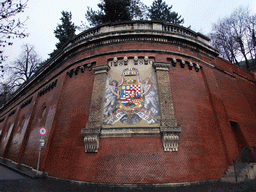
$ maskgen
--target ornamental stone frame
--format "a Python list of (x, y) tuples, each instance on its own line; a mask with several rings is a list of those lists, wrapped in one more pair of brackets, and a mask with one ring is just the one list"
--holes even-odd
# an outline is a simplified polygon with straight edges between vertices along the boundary
[[(153, 66), (156, 72), (157, 81), (158, 87), (158, 91), (160, 114), (160, 128), (150, 128), (147, 130), (144, 128), (131, 129), (127, 128), (120, 128), (112, 129), (108, 130), (102, 129), (103, 121), (103, 113), (104, 109), (103, 102), (105, 88), (108, 72), (110, 69), (109, 65), (94, 66), (93, 68), (95, 76), (93, 88), (92, 95), (89, 118), (85, 128), (80, 131), (84, 135), (85, 152), (90, 152), (97, 153), (99, 148), (100, 137), (123, 137), (130, 136), (138, 134), (141, 136), (162, 136), (162, 139), (164, 151), (178, 151), (178, 147), (179, 133), (181, 132), (181, 128), (177, 125), (177, 121), (175, 117), (174, 112), (171, 90), (169, 75), (168, 70), (169, 72), (170, 63), (154, 62)], [(129, 134), (125, 134), (128, 130)]]
[(174, 114), (174, 110), (172, 98), (170, 81), (169, 77), (169, 73), (168, 73), (170, 65), (169, 63), (155, 62), (154, 61), (153, 66), (155, 69), (157, 78), (158, 86), (158, 90), (159, 102), (161, 118), (160, 127), (160, 131), (162, 135), (162, 141), (163, 143), (164, 151), (178, 151), (178, 145), (179, 133), (181, 132), (181, 128), (177, 125), (177, 121)]
[(89, 119), (86, 125), (86, 129), (82, 129), (82, 133), (84, 136), (85, 152), (98, 152), (99, 144), (99, 136), (101, 131), (103, 120), (102, 116), (103, 108), (103, 98), (105, 87), (106, 80), (108, 72), (110, 68), (109, 65), (105, 64), (107, 65), (95, 66), (93, 68), (95, 76), (93, 87), (92, 96), (91, 102)]

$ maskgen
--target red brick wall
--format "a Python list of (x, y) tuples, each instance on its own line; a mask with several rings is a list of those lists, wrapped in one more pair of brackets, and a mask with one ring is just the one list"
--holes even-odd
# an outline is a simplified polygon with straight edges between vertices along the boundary
[[(214, 59), (211, 63), (234, 75), (232, 76), (199, 62), (202, 68), (198, 73), (193, 69), (189, 70), (187, 65), (182, 69), (178, 63), (176, 67), (171, 66), (169, 71), (171, 87), (171, 92), (174, 104), (175, 115), (181, 128), (178, 152), (163, 152), (161, 137), (100, 138), (99, 152), (94, 154), (85, 152), (84, 144), (81, 129), (85, 128), (89, 116), (94, 74), (86, 68), (84, 73), (80, 72), (70, 78), (65, 72), (82, 64), (75, 65), (62, 72), (57, 78), (58, 82), (56, 88), (40, 97), (35, 92), (33, 101), (35, 103), (32, 109), (32, 103), (0, 124), (1, 128), (6, 127), (2, 133), (2, 137), (0, 141), (0, 154), (35, 168), (37, 162), (39, 143), (38, 129), (43, 126), (47, 128), (48, 132), (45, 138), (47, 145), (43, 148), (40, 169), (46, 171), (50, 176), (91, 182), (112, 183), (164, 183), (197, 181), (219, 179), (239, 152), (236, 147), (236, 139), (230, 125), (230, 121), (236, 121), (248, 145), (255, 145), (256, 108), (255, 91), (255, 84), (244, 78), (252, 79), (251, 75), (241, 72), (244, 77), (236, 75), (233, 71), (239, 72), (236, 67), (230, 65), (220, 59)], [(65, 61), (61, 67), (44, 79), (44, 83), (52, 76), (77, 60), (93, 55), (108, 52), (114, 53), (110, 55), (106, 55), (84, 61), (86, 63), (97, 61), (97, 65), (106, 64), (109, 58), (124, 57), (145, 56), (154, 57), (156, 62), (166, 62), (168, 58), (182, 59), (195, 63), (199, 63), (179, 54), (171, 55), (167, 53), (159, 53), (155, 50), (166, 50), (198, 57), (207, 62), (211, 61), (194, 51), (181, 47), (180, 50), (177, 46), (158, 43), (150, 43), (136, 44), (128, 43), (100, 47), (83, 52)], [(28, 116), (32, 114), (26, 130), (18, 131), (18, 124), (13, 126), (13, 132), (7, 132), (11, 122), (18, 122), (23, 115)], [(131, 52), (114, 54), (115, 51), (130, 50), (148, 49), (153, 52)], [(46, 105), (46, 115), (40, 119), (41, 111)]]
[(55, 175), (56, 174), (60, 177), (65, 177), (71, 170), (70, 166), (76, 166), (76, 164), (72, 163), (72, 159), (77, 159), (79, 154), (77, 148), (80, 148), (79, 153), (84, 153), (83, 138), (81, 134), (81, 129), (85, 128), (89, 115), (91, 97), (93, 81), (94, 78), (93, 71), (89, 71), (86, 69), (84, 73), (79, 73), (78, 75), (71, 78), (67, 77), (66, 81), (65, 81), (60, 99), (57, 110), (56, 116), (53, 127), (54, 127), (54, 132), (52, 137), (51, 144), (45, 167), (45, 170)]
[[(182, 129), (179, 142), (179, 152), (163, 152), (162, 142), (160, 137), (154, 138), (149, 137), (121, 138), (115, 138), (101, 139), (99, 151), (97, 154), (91, 154), (85, 153), (81, 133), (81, 125), (72, 121), (72, 119), (65, 117), (70, 113), (76, 113), (77, 103), (86, 97), (82, 96), (75, 101), (67, 102), (71, 97), (68, 89), (75, 90), (77, 85), (72, 84), (79, 80), (72, 78), (66, 81), (62, 99), (60, 106), (65, 106), (66, 110), (58, 109), (58, 119), (55, 124), (56, 130), (52, 143), (50, 151), (45, 168), (45, 171), (54, 176), (58, 177), (95, 182), (127, 183), (176, 182), (206, 180), (219, 178), (227, 168), (227, 162), (224, 149), (221, 142), (221, 138), (216, 122), (206, 86), (201, 72), (197, 73), (194, 69), (190, 71), (187, 66), (183, 69), (178, 65), (175, 67), (171, 67), (170, 72), (171, 83), (176, 117)], [(151, 54), (161, 61), (166, 61), (167, 55), (163, 55)], [(82, 117), (87, 117), (86, 115), (82, 115), (75, 120), (80, 123)], [(72, 123), (72, 128), (73, 134), (70, 133), (70, 124)]]
[[(36, 95), (36, 101), (34, 107), (34, 113), (30, 123), (31, 123), (29, 129), (22, 154), (21, 155), (21, 163), (31, 166), (36, 169), (38, 159), (40, 142), (38, 141), (41, 137), (39, 134), (39, 128), (44, 127), (47, 129), (47, 135), (42, 138), (45, 139), (46, 147), (43, 148), (42, 153), (41, 159), (43, 159), (45, 154), (45, 151), (47, 148), (49, 137), (51, 133), (52, 128), (52, 124), (54, 119), (57, 106), (62, 87), (62, 84), (65, 76), (59, 76), (58, 79), (56, 86), (54, 88), (43, 95), (42, 96)], [(43, 111), (45, 107), (45, 111), (43, 116)], [(52, 82), (56, 80), (51, 81)]]
[(253, 133), (256, 123), (256, 109), (255, 94), (256, 96), (255, 84), (237, 75), (233, 79), (229, 76), (219, 72), (215, 71), (215, 75), (218, 83), (219, 91), (221, 95), (229, 121), (234, 121), (238, 123), (239, 127), (242, 131), (243, 137), (245, 137), (246, 141), (245, 145), (252, 146), (256, 144), (255, 139), (255, 135), (249, 133)]
[(12, 133), (15, 128), (15, 120), (17, 116), (18, 113), (17, 108), (15, 114), (9, 117), (8, 116), (8, 115), (5, 116), (6, 120), (3, 124), (5, 126), (2, 132), (0, 144), (0, 155), (4, 157), (6, 154), (8, 150), (8, 145), (9, 147), (12, 137)]
[(35, 102), (36, 98), (36, 94), (34, 94), (32, 99), (30, 104), (29, 104), (23, 108), (19, 108), (19, 112), (17, 116), (16, 115), (15, 126), (13, 129), (12, 136), (7, 152), (6, 150), (6, 158), (8, 158), (14, 160), (14, 161), (19, 162), (19, 155), (22, 150), (23, 146), (24, 143), (26, 138), (26, 134), (29, 130), (28, 131), (30, 119), (34, 117), (33, 116), (32, 111), (33, 113), (33, 103)]

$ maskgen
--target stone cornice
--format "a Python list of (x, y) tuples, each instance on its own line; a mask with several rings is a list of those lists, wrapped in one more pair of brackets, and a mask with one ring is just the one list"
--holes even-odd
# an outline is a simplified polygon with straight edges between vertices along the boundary
[[(206, 41), (202, 41), (201, 38), (200, 38), (196, 36), (186, 35), (186, 33), (175, 33), (167, 31), (157, 30), (147, 29), (141, 30), (143, 29), (140, 29), (136, 30), (132, 30), (114, 31), (103, 33), (99, 33), (94, 36), (79, 39), (67, 45), (64, 50), (65, 53), (70, 51), (75, 48), (89, 44), (93, 44), (95, 42), (103, 42), (100, 44), (105, 45), (109, 43), (103, 41), (106, 39), (111, 39), (116, 38), (121, 39), (116, 43), (120, 43), (124, 40), (120, 40), (131, 36), (134, 37), (138, 36), (143, 37), (148, 37), (143, 41), (147, 41), (151, 42), (155, 40), (153, 39), (156, 38), (155, 41), (160, 43), (162, 41), (157, 39), (158, 38), (165, 38), (162, 43), (167, 43), (172, 44), (172, 41), (185, 42), (188, 44), (193, 44), (201, 49), (204, 50), (214, 56), (218, 56), (218, 51), (217, 51), (206, 43)], [(110, 42), (113, 43), (115, 42)]]
[(104, 64), (106, 65), (94, 66), (92, 68), (94, 72), (94, 74), (106, 73), (110, 70), (110, 66), (108, 64)]

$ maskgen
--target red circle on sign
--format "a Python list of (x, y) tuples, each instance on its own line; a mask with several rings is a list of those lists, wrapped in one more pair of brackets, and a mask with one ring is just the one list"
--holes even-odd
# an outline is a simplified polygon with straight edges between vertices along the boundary
[(39, 130), (39, 134), (42, 136), (45, 136), (47, 133), (47, 129), (43, 127), (42, 126)]

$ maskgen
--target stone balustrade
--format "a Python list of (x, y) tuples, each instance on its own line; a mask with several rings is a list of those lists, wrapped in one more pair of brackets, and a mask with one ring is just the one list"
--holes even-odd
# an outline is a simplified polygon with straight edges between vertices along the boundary
[(124, 22), (109, 24), (100, 25), (94, 28), (92, 28), (81, 33), (74, 38), (69, 45), (71, 45), (78, 42), (100, 34), (122, 31), (136, 30), (155, 31), (162, 31), (177, 35), (179, 35), (191, 38), (204, 43), (205, 44), (209, 45), (209, 43), (210, 39), (207, 37), (199, 33), (197, 33), (185, 27), (173, 24), (161, 22), (145, 21), (131, 21), (129, 22)]

